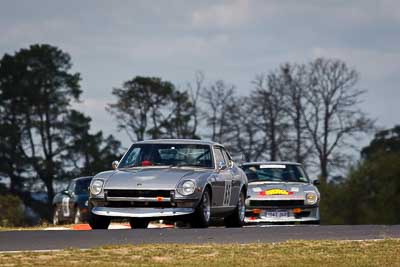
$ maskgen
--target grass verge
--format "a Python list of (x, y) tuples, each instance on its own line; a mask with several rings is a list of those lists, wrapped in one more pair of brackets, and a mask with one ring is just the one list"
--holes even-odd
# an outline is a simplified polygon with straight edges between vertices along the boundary
[(164, 244), (112, 246), (86, 250), (69, 249), (60, 251), (42, 252), (0, 253), (0, 266), (127, 266), (248, 266), (252, 267), (259, 266), (388, 266), (400, 266), (400, 239), (389, 239), (379, 241), (293, 241), (271, 244), (258, 243), (250, 244), (206, 244), (202, 245), (186, 244)]

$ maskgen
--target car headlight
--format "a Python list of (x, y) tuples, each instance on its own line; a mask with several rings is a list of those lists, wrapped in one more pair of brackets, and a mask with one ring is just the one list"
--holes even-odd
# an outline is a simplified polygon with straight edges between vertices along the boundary
[(318, 200), (318, 195), (314, 192), (310, 192), (306, 193), (305, 203), (311, 205), (316, 204)]
[(182, 182), (177, 188), (177, 192), (182, 195), (185, 196), (193, 194), (195, 190), (196, 186), (195, 182), (191, 180), (189, 180)]
[(103, 180), (97, 180), (93, 181), (90, 187), (90, 192), (94, 195), (98, 195), (102, 190), (102, 189), (104, 182)]

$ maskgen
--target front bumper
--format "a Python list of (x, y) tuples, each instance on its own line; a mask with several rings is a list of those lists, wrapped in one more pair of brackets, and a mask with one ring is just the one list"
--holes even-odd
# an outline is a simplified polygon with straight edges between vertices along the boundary
[(91, 212), (97, 215), (103, 216), (116, 217), (129, 217), (148, 218), (169, 217), (187, 215), (192, 213), (196, 210), (193, 208), (127, 208), (105, 207), (93, 207)]
[[(300, 213), (295, 213), (293, 208), (271, 208), (257, 209), (261, 213), (254, 214), (254, 209), (247, 209), (246, 212), (245, 223), (286, 223), (294, 222), (292, 223), (299, 222), (317, 222), (320, 220), (319, 207), (302, 208)], [(277, 214), (282, 211), (286, 216), (269, 216), (269, 214), (273, 213)]]

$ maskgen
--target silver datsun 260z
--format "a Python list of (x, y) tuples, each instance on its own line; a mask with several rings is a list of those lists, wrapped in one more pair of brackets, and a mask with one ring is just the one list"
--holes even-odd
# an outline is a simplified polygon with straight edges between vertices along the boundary
[(223, 218), (227, 227), (239, 227), (244, 224), (245, 210), (245, 202), (247, 190), (247, 178), (243, 171), (233, 162), (231, 157), (222, 145), (212, 142), (195, 140), (168, 139), (170, 140), (151, 140), (134, 143), (125, 154), (120, 162), (113, 162), (115, 170), (98, 173), (93, 179), (90, 186), (90, 194), (89, 205), (91, 212), (89, 222), (92, 229), (107, 229), (112, 218), (128, 218), (132, 228), (146, 228), (150, 220), (164, 219), (170, 221), (181, 221), (188, 222), (194, 227), (208, 227), (211, 217)]
[(312, 224), (320, 224), (319, 206), (320, 194), (315, 185), (319, 184), (318, 180), (311, 182), (302, 167), (300, 163), (280, 162), (251, 162), (245, 163), (241, 166), (248, 178), (248, 198), (246, 201), (246, 217), (245, 221), (248, 223), (256, 223), (263, 222), (267, 223), (298, 222)]

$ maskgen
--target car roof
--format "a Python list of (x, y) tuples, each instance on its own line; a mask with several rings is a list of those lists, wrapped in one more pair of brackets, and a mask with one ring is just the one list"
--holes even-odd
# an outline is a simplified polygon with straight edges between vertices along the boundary
[(261, 162), (245, 162), (240, 165), (271, 165), (275, 164), (288, 165), (296, 165), (301, 166), (302, 164), (297, 162), (281, 161), (265, 161)]
[(166, 144), (191, 144), (210, 145), (216, 145), (224, 147), (220, 144), (215, 142), (206, 140), (190, 139), (153, 139), (151, 140), (147, 140), (135, 142), (134, 144), (153, 144), (157, 143)]

